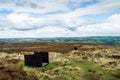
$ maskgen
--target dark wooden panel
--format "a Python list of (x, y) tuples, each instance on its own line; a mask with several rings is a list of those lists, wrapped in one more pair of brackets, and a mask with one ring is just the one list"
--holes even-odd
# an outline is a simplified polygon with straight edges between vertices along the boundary
[(37, 67), (41, 67), (45, 66), (49, 63), (49, 59), (48, 52), (35, 52), (34, 54), (28, 55), (24, 55), (25, 62), (25, 66), (30, 66)]
[(49, 63), (49, 56), (48, 52), (34, 52), (34, 55), (37, 55), (42, 57), (42, 62), (45, 63)]
[(38, 67), (42, 67), (42, 59), (41, 55), (37, 56), (38, 55), (25, 55), (25, 66), (31, 66)]

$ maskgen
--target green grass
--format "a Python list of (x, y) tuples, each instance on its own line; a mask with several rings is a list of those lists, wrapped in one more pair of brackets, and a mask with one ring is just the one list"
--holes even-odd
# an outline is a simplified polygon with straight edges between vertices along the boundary
[(56, 62), (52, 62), (50, 63), (46, 66), (41, 68), (35, 68), (43, 72), (53, 69), (59, 66), (58, 64), (60, 64)]
[(69, 58), (68, 56), (68, 60), (69, 59), (71, 63), (67, 65), (69, 65), (75, 67), (76, 66), (80, 67), (83, 71), (83, 76), (85, 80), (119, 80), (120, 78), (119, 79), (119, 74), (120, 72), (115, 72), (114, 75), (111, 71), (101, 67), (102, 66), (99, 66), (89, 61), (84, 60), (86, 61), (80, 61), (80, 59), (73, 58)]
[[(40, 80), (120, 80), (119, 75), (120, 77), (120, 71), (112, 71), (104, 68), (96, 64), (91, 61), (88, 60), (88, 58), (84, 59), (83, 60), (81, 55), (76, 57), (70, 57), (70, 54), (64, 54), (59, 56), (57, 56), (58, 61), (54, 59), (50, 61), (50, 62), (47, 66), (38, 68), (34, 67), (24, 67), (24, 62), (25, 61), (21, 60), (16, 64), (11, 64), (7, 63), (10, 65), (14, 68), (22, 69), (26, 71), (29, 75), (33, 75), (38, 76)], [(88, 57), (87, 55), (86, 57)]]

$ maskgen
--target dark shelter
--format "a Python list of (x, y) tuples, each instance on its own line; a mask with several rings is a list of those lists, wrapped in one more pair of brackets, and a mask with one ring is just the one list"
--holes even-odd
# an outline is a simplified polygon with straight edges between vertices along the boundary
[(25, 65), (26, 66), (40, 67), (46, 66), (49, 62), (49, 57), (48, 52), (34, 52), (34, 54), (26, 55), (24, 55)]

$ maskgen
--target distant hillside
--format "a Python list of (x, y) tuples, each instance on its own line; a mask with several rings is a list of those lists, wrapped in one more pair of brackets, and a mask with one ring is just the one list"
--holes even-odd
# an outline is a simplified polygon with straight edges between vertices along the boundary
[(63, 37), (49, 38), (2, 38), (0, 39), (0, 43), (6, 43), (21, 42), (84, 42), (95, 43), (108, 44), (109, 45), (120, 46), (120, 36), (108, 36), (104, 37)]

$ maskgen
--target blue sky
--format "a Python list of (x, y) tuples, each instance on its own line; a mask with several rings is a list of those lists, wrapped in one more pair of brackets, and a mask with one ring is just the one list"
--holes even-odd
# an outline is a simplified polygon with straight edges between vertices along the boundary
[(0, 38), (37, 38), (56, 37), (73, 37), (92, 36), (120, 36), (120, 0), (11, 0), (0, 0)]

